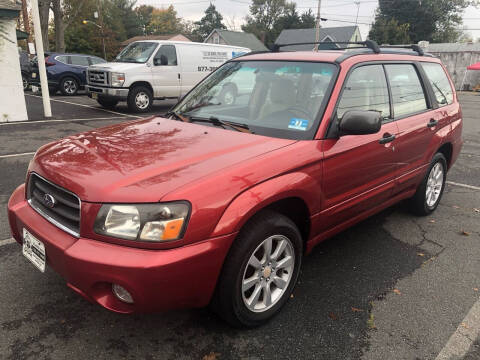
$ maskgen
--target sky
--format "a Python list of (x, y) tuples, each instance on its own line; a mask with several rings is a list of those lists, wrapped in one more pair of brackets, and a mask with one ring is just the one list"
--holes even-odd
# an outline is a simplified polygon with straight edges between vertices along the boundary
[[(137, 0), (137, 5), (147, 4), (157, 7), (166, 7), (173, 4), (179, 16), (192, 21), (198, 21), (202, 17), (205, 10), (211, 1), (217, 9), (224, 17), (224, 22), (228, 28), (234, 28), (241, 31), (240, 27), (244, 22), (245, 15), (248, 15), (250, 0), (151, 0)], [(357, 11), (358, 9), (358, 24), (364, 40), (367, 37), (370, 26), (368, 25), (373, 21), (378, 2), (377, 0), (321, 0), (321, 17), (330, 20), (322, 23), (322, 27), (329, 27), (354, 25), (356, 20)], [(464, 22), (463, 26), (474, 39), (480, 38), (480, 9), (471, 7), (466, 9), (463, 17)], [(318, 3), (318, 0), (294, 0), (300, 13), (310, 8), (316, 15)], [(357, 7), (356, 2), (360, 5)]]

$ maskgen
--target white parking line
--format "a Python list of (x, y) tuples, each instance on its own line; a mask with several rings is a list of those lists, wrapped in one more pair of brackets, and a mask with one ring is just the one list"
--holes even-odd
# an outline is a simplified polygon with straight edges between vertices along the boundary
[(451, 184), (450, 185), (462, 187), (474, 190), (480, 190), (480, 187), (465, 184), (449, 181), (447, 181), (447, 184)]
[(15, 242), (17, 242), (12, 238), (4, 240), (0, 240), (0, 247), (6, 245), (11, 244)]
[(445, 346), (438, 355), (435, 360), (443, 360), (462, 359), (469, 350), (473, 343), (480, 334), (480, 299), (476, 301), (476, 302), (458, 327), (456, 331), (454, 332)]
[[(96, 107), (89, 105), (80, 104), (66, 101), (64, 100), (52, 99), (52, 98), (49, 100), (54, 101), (64, 103), (72, 105), (76, 105), (78, 106), (90, 108), (110, 113), (119, 115), (126, 116), (125, 114), (109, 110), (107, 110), (102, 108)], [(41, 96), (34, 95), (28, 94), (24, 94), (27, 96), (35, 97), (37, 98), (41, 98)], [(143, 118), (143, 117), (135, 115), (129, 115), (131, 114), (127, 115), (132, 117), (139, 118)]]
[(0, 155), (0, 159), (5, 158), (20, 157), (22, 156), (33, 155), (36, 153), (34, 152), (27, 152), (25, 153), (12, 154), (4, 155)]
[(112, 117), (90, 118), (68, 119), (62, 119), (40, 120), (22, 121), (14, 122), (0, 123), (0, 126), (12, 125), (27, 124), (43, 123), (56, 122), (63, 122), (84, 121), (106, 120), (125, 120), (131, 117), (126, 115), (122, 117)]

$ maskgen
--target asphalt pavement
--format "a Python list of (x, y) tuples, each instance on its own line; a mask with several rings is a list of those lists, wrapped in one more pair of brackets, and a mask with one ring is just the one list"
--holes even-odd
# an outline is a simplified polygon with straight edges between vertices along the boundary
[[(292, 359), (435, 359), (443, 353), (455, 350), (455, 334), (476, 328), (469, 317), (480, 298), (480, 124), (480, 95), (462, 94), (465, 145), (457, 162), (448, 175), (448, 184), (441, 203), (435, 213), (428, 217), (416, 217), (409, 214), (403, 204), (396, 205), (321, 244), (306, 258), (294, 295), (280, 314), (265, 326), (251, 330), (237, 330), (229, 327), (206, 309), (194, 309), (153, 314), (121, 315), (110, 312), (86, 301), (67, 288), (62, 278), (49, 269), (43, 275), (22, 256), (20, 245), (11, 242), (6, 217), (6, 204), (14, 188), (24, 181), (27, 166), (34, 152), (40, 145), (67, 135), (138, 118), (121, 106), (110, 112), (99, 109), (95, 102), (85, 97), (68, 98), (57, 96), (52, 103), (55, 121), (0, 125), (0, 359), (11, 359)], [(464, 360), (480, 360), (480, 339), (471, 337)], [(41, 99), (27, 95), (29, 111), (40, 119), (39, 110)], [(164, 113), (171, 104), (158, 104), (152, 114)]]

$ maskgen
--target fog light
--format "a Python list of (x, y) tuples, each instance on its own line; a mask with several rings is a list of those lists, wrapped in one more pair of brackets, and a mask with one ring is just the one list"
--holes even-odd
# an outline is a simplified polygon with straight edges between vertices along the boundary
[(132, 297), (130, 293), (123, 287), (117, 284), (112, 284), (112, 291), (115, 296), (120, 300), (127, 303), (131, 303), (130, 304), (134, 302)]

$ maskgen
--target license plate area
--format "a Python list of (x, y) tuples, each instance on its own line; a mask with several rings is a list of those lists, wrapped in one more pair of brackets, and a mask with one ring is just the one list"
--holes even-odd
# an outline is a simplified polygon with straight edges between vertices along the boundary
[(23, 229), (23, 239), (22, 252), (25, 257), (36, 267), (42, 272), (45, 272), (46, 258), (46, 254), (44, 244), (25, 229)]

